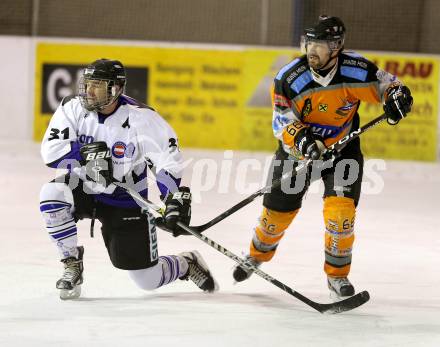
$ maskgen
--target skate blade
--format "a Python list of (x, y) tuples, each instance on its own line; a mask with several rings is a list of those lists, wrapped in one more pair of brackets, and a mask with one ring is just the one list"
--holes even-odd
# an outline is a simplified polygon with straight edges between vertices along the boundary
[(219, 291), (220, 287), (218, 283), (215, 279), (214, 277), (214, 290), (209, 293), (211, 293)]
[(71, 290), (63, 289), (60, 290), (60, 299), (63, 300), (72, 300), (77, 299), (80, 297), (81, 293), (81, 287), (79, 284), (72, 289)]
[(214, 288), (211, 290), (205, 290), (202, 292), (209, 294), (219, 291), (220, 287), (218, 283), (215, 278), (214, 278), (211, 273), (211, 275), (213, 279), (214, 284)]
[(241, 281), (236, 281), (238, 280), (233, 279), (233, 283), (232, 283), (234, 286), (239, 284), (243, 284), (242, 283), (249, 280), (250, 276), (249, 277)]

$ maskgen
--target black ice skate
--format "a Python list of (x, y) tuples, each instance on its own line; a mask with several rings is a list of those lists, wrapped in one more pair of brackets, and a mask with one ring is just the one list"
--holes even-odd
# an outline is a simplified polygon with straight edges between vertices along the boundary
[(78, 258), (71, 257), (61, 260), (64, 264), (64, 272), (61, 278), (57, 281), (56, 286), (57, 289), (60, 289), (60, 297), (62, 300), (75, 299), (79, 298), (81, 291), (81, 285), (83, 282), (83, 260), (84, 248), (81, 246), (77, 247), (78, 251)]
[[(238, 265), (234, 268), (233, 273), (233, 278), (234, 278), (236, 282), (241, 282), (247, 279), (251, 276), (254, 271), (251, 269), (246, 269), (240, 265)], [(251, 265), (258, 268), (262, 263), (257, 260), (249, 255), (247, 255), (244, 260)]]
[(339, 300), (337, 299), (342, 299), (347, 297), (352, 296), (355, 294), (355, 290), (353, 286), (350, 282), (347, 277), (344, 277), (338, 278), (328, 276), (328, 287), (330, 290), (330, 296), (334, 299)]
[(199, 288), (206, 292), (213, 292), (218, 290), (219, 286), (210, 272), (207, 265), (200, 254), (196, 250), (191, 252), (185, 252), (178, 254), (187, 260), (188, 264), (188, 272), (183, 276), (179, 278), (182, 280), (190, 280), (194, 282)]

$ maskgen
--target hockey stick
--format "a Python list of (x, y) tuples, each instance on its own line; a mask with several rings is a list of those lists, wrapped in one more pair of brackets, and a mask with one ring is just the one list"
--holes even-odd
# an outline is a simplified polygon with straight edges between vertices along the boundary
[[(300, 162), (293, 172), (287, 172), (281, 176), (281, 178), (275, 181), (270, 185), (264, 187), (254, 193), (211, 220), (205, 224), (191, 227), (194, 231), (202, 232), (216, 224), (239, 210), (260, 196), (268, 192), (272, 189), (277, 188), (281, 185), (284, 180), (289, 179), (306, 171), (313, 162), (310, 158)], [(358, 129), (353, 131), (325, 150), (323, 154), (323, 158), (331, 158), (333, 154), (338, 153), (350, 142), (354, 139), (359, 137), (363, 133), (379, 124), (388, 117), (384, 113)]]
[[(366, 291), (361, 292), (353, 296), (341, 301), (327, 304), (318, 303), (313, 301), (279, 281), (251, 264), (242, 259), (230, 251), (204, 235), (197, 232), (191, 228), (180, 222), (177, 222), (178, 226), (218, 251), (236, 262), (241, 266), (247, 269), (251, 270), (259, 276), (291, 295), (298, 299), (307, 305), (322, 313), (328, 313), (333, 314), (351, 310), (365, 303), (369, 300), (369, 293)], [(163, 212), (161, 208), (143, 197), (134, 190), (118, 182), (113, 183), (124, 190), (146, 209), (150, 209), (162, 216)]]

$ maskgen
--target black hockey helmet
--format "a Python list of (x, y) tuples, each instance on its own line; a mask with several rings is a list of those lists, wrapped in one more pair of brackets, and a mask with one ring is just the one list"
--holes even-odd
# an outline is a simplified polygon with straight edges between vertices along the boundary
[(103, 58), (95, 61), (88, 65), (84, 72), (84, 77), (91, 79), (106, 80), (113, 81), (121, 87), (125, 85), (126, 80), (126, 76), (125, 69), (123, 65), (120, 61), (116, 60), (111, 60)]
[[(123, 93), (126, 82), (126, 75), (124, 66), (120, 61), (101, 58), (101, 59), (94, 61), (85, 68), (79, 81), (78, 92), (82, 105), (89, 111), (100, 110), (111, 104)], [(92, 94), (92, 89), (97, 92)]]
[(329, 42), (330, 49), (334, 50), (338, 50), (343, 48), (345, 37), (345, 26), (341, 19), (337, 17), (332, 17), (325, 15), (320, 15), (318, 21), (316, 25), (310, 28), (305, 29), (304, 35), (306, 41), (325, 41)]

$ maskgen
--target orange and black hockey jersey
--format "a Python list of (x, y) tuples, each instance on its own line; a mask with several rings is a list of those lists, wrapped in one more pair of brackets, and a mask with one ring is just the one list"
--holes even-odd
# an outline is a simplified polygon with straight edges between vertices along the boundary
[(283, 67), (275, 77), (272, 93), (273, 113), (273, 128), (274, 134), (283, 144), (284, 150), (289, 153), (295, 152), (288, 138), (286, 129), (289, 125), (298, 120), (311, 127), (314, 135), (324, 141), (326, 146), (333, 144), (343, 137), (354, 127), (359, 127), (359, 116), (357, 112), (361, 101), (372, 103), (378, 103), (383, 102), (387, 88), (392, 84), (399, 83), (396, 77), (380, 69), (374, 64), (356, 53), (343, 52), (339, 54), (337, 63), (334, 68), (323, 77), (310, 69), (305, 55), (298, 58)]

